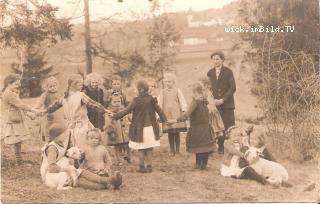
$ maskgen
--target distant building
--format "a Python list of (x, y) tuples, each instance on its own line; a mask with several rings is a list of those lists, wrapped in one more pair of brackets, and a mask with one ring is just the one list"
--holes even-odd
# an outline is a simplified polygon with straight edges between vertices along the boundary
[(183, 44), (186, 45), (196, 45), (207, 44), (207, 39), (203, 38), (194, 37), (190, 37), (188, 38), (184, 38), (183, 40)]

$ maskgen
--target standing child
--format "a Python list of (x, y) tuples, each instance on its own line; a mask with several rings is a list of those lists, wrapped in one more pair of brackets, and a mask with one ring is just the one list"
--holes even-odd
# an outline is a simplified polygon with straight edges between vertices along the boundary
[[(106, 129), (108, 136), (108, 145), (114, 146), (115, 154), (117, 162), (121, 165), (120, 159), (120, 155), (122, 152), (125, 153), (124, 159), (129, 163), (131, 162), (130, 149), (128, 145), (129, 141), (128, 134), (129, 124), (128, 117), (125, 117), (118, 121), (112, 120), (107, 123), (112, 125)], [(121, 78), (116, 76), (112, 80), (112, 88), (107, 92), (107, 96), (106, 105), (107, 109), (113, 112), (118, 112), (124, 109), (127, 105), (126, 96), (122, 90), (121, 85)], [(110, 120), (111, 119), (107, 117), (106, 119)]]
[(4, 80), (3, 98), (4, 112), (5, 110), (4, 117), (4, 122), (3, 131), (2, 135), (4, 136), (4, 143), (8, 145), (12, 145), (14, 149), (17, 164), (19, 165), (22, 164), (21, 151), (21, 146), (22, 142), (28, 140), (30, 136), (29, 131), (25, 123), (23, 115), (27, 111), (35, 113), (39, 113), (37, 110), (22, 102), (19, 97), (20, 87), (21, 86), (20, 79), (20, 75), (10, 74)]
[(212, 136), (213, 132), (209, 123), (209, 111), (207, 107), (208, 103), (204, 94), (204, 88), (200, 83), (196, 83), (191, 86), (192, 96), (192, 101), (186, 113), (182, 116), (177, 119), (177, 121), (184, 121), (190, 118), (190, 128), (187, 134), (186, 141), (187, 151), (191, 153), (196, 153), (196, 163), (195, 168), (203, 170), (206, 169), (209, 155), (214, 149), (214, 141)]
[[(104, 105), (104, 99), (103, 101), (104, 96), (103, 91), (100, 87), (101, 83), (99, 75), (96, 73), (91, 73), (86, 76), (84, 89), (84, 93), (88, 96), (93, 100), (101, 104), (102, 105)], [(95, 128), (100, 128), (98, 129), (103, 130), (104, 125), (105, 121), (103, 113), (100, 112), (90, 107), (88, 107), (88, 118)]]
[(148, 83), (144, 80), (142, 80), (137, 83), (138, 96), (133, 99), (133, 100), (127, 108), (113, 115), (113, 119), (119, 119), (132, 112), (132, 121), (130, 125), (129, 134), (130, 139), (129, 146), (130, 148), (139, 150), (139, 167), (138, 172), (144, 173), (148, 172), (152, 172), (152, 151), (154, 147), (160, 146), (160, 142), (159, 127), (156, 117), (157, 112), (159, 116), (163, 122), (167, 120), (166, 117), (161, 109), (157, 104), (157, 100), (148, 93), (149, 88)]
[[(164, 87), (161, 91), (159, 97), (158, 96), (160, 106), (163, 110), (169, 121), (177, 118), (181, 116), (183, 112), (187, 111), (187, 106), (186, 101), (180, 89), (176, 87), (176, 76), (171, 73), (164, 73)], [(170, 157), (180, 153), (180, 132), (187, 132), (187, 127), (185, 122), (175, 122), (170, 122), (170, 124), (164, 124), (162, 128), (164, 133), (168, 133), (168, 138), (170, 146)]]
[[(58, 87), (59, 89), (58, 81), (54, 76), (50, 76), (45, 82), (45, 91), (40, 97), (35, 107), (35, 108), (40, 109), (46, 109), (56, 101), (60, 99), (61, 97), (58, 93)], [(51, 114), (47, 114), (46, 120), (42, 120), (41, 122), (40, 129), (40, 134), (42, 138), (43, 141), (46, 141), (51, 142), (53, 138), (49, 138), (49, 128), (52, 124), (57, 123), (63, 123), (64, 120), (61, 112), (56, 112)]]

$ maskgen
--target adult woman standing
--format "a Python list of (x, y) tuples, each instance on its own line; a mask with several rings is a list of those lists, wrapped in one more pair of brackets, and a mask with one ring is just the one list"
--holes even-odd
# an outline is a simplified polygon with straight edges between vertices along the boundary
[[(224, 53), (218, 51), (211, 54), (211, 58), (213, 62), (213, 68), (208, 71), (207, 75), (210, 81), (211, 87), (211, 92), (215, 101), (215, 104), (220, 114), (224, 124), (225, 130), (230, 127), (235, 125), (235, 121), (234, 108), (235, 110), (234, 96), (233, 96), (236, 90), (236, 86), (234, 76), (232, 70), (222, 65), (225, 59)], [(218, 150), (219, 154), (223, 154), (224, 150), (224, 145), (225, 135), (221, 136), (223, 137), (218, 137)]]

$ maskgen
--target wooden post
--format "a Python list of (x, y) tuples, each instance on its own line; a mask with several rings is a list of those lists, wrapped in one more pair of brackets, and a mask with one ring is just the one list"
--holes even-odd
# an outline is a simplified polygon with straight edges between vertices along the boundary
[(89, 0), (84, 0), (84, 7), (85, 25), (85, 43), (86, 61), (86, 74), (88, 74), (92, 72), (92, 64), (91, 49), (91, 45), (90, 30), (90, 26), (89, 9)]

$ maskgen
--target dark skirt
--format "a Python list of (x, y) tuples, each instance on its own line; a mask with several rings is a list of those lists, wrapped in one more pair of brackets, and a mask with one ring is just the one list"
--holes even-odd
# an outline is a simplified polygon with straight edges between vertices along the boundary
[(211, 127), (207, 124), (200, 124), (196, 125), (192, 125), (189, 130), (187, 134), (186, 141), (186, 150), (191, 153), (198, 153), (213, 152), (215, 147), (214, 144), (214, 140), (212, 136), (213, 133)]

